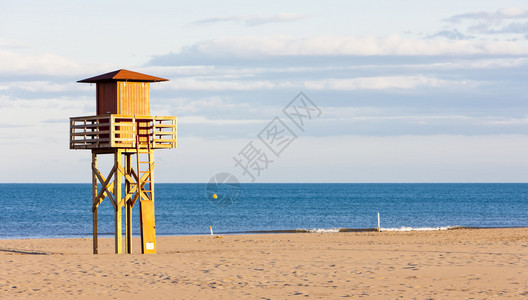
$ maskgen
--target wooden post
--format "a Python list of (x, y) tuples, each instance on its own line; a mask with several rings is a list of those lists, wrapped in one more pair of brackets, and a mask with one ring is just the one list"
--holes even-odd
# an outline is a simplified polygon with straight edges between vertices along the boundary
[(377, 215), (378, 219), (378, 232), (382, 231), (381, 230), (380, 223), (380, 215), (379, 211)]
[[(151, 149), (149, 151), (149, 158), (150, 166), (149, 164), (150, 177), (151, 183), (150, 181), (151, 196), (152, 202), (154, 202), (155, 196), (154, 175), (155, 168), (154, 157), (154, 151), (155, 150)], [(154, 237), (155, 239), (155, 235), (154, 233)]]
[(119, 149), (114, 152), (114, 166), (118, 168), (115, 170), (114, 179), (114, 188), (115, 210), (115, 253), (119, 254), (122, 253), (122, 211), (121, 180), (123, 175), (119, 168), (121, 165), (121, 157), (122, 153)]
[(98, 192), (97, 181), (97, 177), (94, 170), (95, 169), (97, 168), (97, 155), (93, 150), (92, 153), (92, 192), (93, 200), (92, 204), (93, 222), (93, 254), (98, 254), (98, 229), (97, 218), (98, 220), (97, 213), (97, 207), (96, 205)]
[[(131, 255), (132, 251), (132, 204), (130, 200), (126, 201), (125, 200), (126, 210), (126, 252)], [(128, 176), (131, 176), (131, 154), (126, 152), (125, 157), (126, 157), (125, 162), (126, 166), (125, 167), (125, 171)], [(131, 183), (127, 180), (125, 180), (125, 196), (126, 198), (131, 189)]]

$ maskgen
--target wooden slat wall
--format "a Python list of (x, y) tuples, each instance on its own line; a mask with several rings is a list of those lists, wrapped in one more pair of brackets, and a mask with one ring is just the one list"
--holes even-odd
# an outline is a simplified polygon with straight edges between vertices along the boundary
[(133, 115), (150, 115), (150, 84), (147, 82), (118, 82), (119, 106), (119, 110), (118, 114)]

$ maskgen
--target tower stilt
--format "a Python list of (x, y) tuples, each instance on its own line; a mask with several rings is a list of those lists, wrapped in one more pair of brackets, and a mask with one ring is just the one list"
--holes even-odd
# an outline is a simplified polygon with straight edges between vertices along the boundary
[(131, 165), (131, 154), (126, 152), (125, 157), (125, 201), (126, 211), (125, 210), (126, 217), (126, 222), (125, 220), (126, 228), (126, 253), (131, 254), (132, 252), (132, 202), (130, 196), (133, 183), (128, 179), (131, 179), (131, 174), (132, 170)]
[(121, 157), (121, 150), (117, 150), (114, 154), (114, 165), (115, 169), (114, 176), (114, 192), (115, 226), (115, 253), (122, 253), (123, 248), (122, 245), (122, 213), (123, 203), (121, 195), (122, 193), (122, 189), (121, 184), (123, 173), (122, 171), (123, 169), (121, 165), (122, 158)]
[(98, 223), (97, 208), (96, 201), (98, 193), (97, 183), (97, 179), (95, 171), (93, 171), (97, 169), (97, 156), (93, 151), (92, 154), (92, 194), (93, 198), (92, 199), (93, 227), (93, 254), (98, 254)]

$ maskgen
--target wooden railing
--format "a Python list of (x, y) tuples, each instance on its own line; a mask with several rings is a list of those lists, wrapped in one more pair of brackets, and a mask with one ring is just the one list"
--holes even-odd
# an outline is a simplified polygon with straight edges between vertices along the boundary
[(91, 116), (70, 118), (70, 149), (93, 149), (116, 148), (136, 148), (136, 142), (139, 138), (140, 148), (146, 148), (150, 145), (150, 149), (176, 148), (176, 140), (177, 128), (175, 116), (146, 116), (106, 114), (108, 115)]

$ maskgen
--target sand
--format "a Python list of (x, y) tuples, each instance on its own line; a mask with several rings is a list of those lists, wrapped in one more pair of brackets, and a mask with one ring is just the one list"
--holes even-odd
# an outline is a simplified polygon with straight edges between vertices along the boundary
[[(442, 299), (528, 298), (528, 228), (514, 229), (461, 229), (445, 231), (409, 232), (313, 233), (249, 235), (230, 235), (213, 239), (209, 236), (158, 237), (158, 255), (127, 254), (113, 255), (113, 239), (100, 239), (100, 255), (91, 255), (92, 239), (0, 240), (0, 298), (87, 299), (303, 299), (317, 298), (332, 299), (344, 298), (391, 299), (401, 298)], [(135, 250), (139, 250), (139, 240), (134, 240)]]

